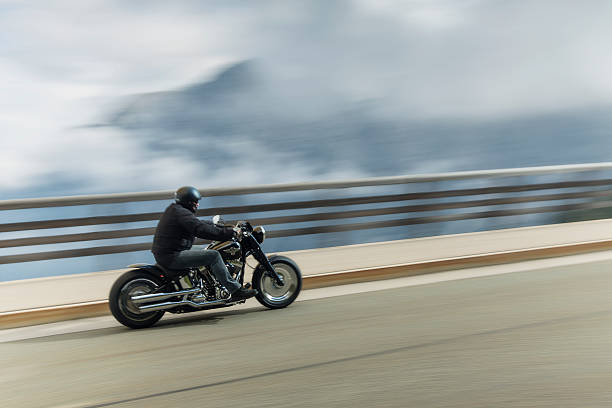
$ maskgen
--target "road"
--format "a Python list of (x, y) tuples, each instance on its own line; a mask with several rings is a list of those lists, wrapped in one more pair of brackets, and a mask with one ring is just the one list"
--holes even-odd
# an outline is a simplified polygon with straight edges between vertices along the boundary
[(218, 407), (223, 406), (280, 407), (612, 407), (612, 261), (599, 262), (448, 281), (301, 301), (284, 310), (270, 311), (258, 307), (195, 314), (166, 319), (151, 329), (136, 331), (114, 326), (0, 343), (0, 394), (3, 407)]

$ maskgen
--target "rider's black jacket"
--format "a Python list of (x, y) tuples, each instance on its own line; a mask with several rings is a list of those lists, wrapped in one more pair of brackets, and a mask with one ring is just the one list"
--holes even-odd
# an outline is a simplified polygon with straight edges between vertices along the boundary
[(199, 220), (194, 213), (180, 204), (174, 203), (167, 207), (158, 224), (156, 230), (153, 243), (152, 251), (157, 262), (164, 266), (168, 266), (174, 261), (181, 251), (190, 249), (192, 246), (196, 237), (213, 240), (227, 240), (231, 239), (233, 235), (233, 231), (232, 227), (220, 227), (215, 225), (211, 222)]

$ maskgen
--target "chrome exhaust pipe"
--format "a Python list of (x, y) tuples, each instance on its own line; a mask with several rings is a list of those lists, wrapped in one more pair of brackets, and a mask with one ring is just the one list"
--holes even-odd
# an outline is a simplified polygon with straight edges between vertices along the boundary
[(166, 310), (174, 307), (187, 305), (192, 306), (198, 308), (206, 306), (211, 306), (216, 305), (227, 304), (226, 300), (220, 300), (201, 302), (195, 302), (188, 300), (181, 300), (183, 301), (167, 302), (162, 303), (140, 306), (138, 307), (139, 311), (143, 313), (153, 311)]
[(202, 290), (198, 288), (192, 288), (194, 289), (181, 290), (181, 291), (166, 293), (159, 293), (140, 295), (131, 297), (130, 300), (136, 305), (145, 303), (153, 301), (159, 301), (167, 299), (172, 297), (188, 295), (197, 293)]

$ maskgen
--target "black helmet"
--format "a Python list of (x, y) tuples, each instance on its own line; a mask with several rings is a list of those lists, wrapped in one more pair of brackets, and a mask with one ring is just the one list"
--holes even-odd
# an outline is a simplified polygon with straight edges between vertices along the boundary
[(201, 195), (198, 190), (194, 187), (189, 186), (185, 186), (179, 188), (175, 193), (175, 202), (190, 207), (201, 199)]

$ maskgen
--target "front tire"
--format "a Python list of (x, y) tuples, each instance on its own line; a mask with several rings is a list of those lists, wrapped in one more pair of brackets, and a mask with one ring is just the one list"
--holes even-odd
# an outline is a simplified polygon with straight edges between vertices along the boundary
[(143, 313), (139, 313), (136, 305), (130, 300), (132, 296), (142, 295), (151, 293), (159, 287), (160, 283), (158, 279), (149, 274), (139, 270), (134, 270), (125, 273), (119, 277), (112, 287), (109, 296), (109, 306), (113, 315), (119, 322), (128, 327), (136, 329), (149, 327), (156, 323), (163, 315), (165, 311), (156, 311)]
[(261, 264), (254, 272), (252, 282), (254, 288), (258, 292), (256, 296), (257, 300), (263, 305), (271, 309), (276, 309), (283, 308), (289, 305), (296, 299), (302, 288), (302, 278), (300, 270), (294, 262), (288, 258), (280, 257), (271, 257), (270, 261), (276, 272), (283, 278), (284, 282), (282, 286), (277, 285), (273, 277), (269, 275)]

